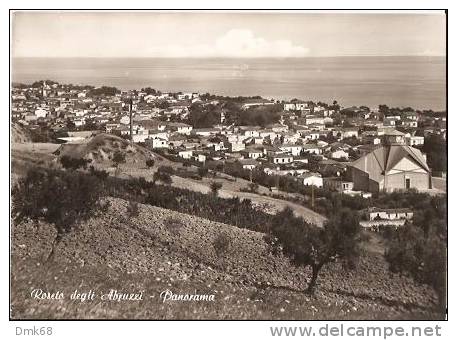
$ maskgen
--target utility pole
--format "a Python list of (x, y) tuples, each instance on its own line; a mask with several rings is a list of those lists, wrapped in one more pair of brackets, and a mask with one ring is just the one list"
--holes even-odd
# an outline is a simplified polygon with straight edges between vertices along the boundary
[(311, 200), (311, 205), (313, 209), (314, 207), (314, 183), (311, 187), (312, 194), (311, 197), (312, 195)]
[(128, 105), (129, 105), (129, 109), (130, 127), (130, 139), (132, 143), (133, 141), (133, 114), (132, 110), (133, 102), (132, 98), (129, 98)]

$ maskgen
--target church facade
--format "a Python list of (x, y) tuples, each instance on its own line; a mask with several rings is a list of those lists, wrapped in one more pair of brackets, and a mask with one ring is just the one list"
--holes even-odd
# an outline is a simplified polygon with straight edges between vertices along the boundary
[(397, 190), (406, 190), (410, 189), (425, 190), (432, 188), (431, 175), (431, 171), (428, 166), (425, 158), (419, 150), (410, 146), (402, 144), (381, 145), (350, 164), (348, 168), (348, 173), (354, 183), (354, 190), (359, 190), (373, 192), (385, 191), (390, 192)]

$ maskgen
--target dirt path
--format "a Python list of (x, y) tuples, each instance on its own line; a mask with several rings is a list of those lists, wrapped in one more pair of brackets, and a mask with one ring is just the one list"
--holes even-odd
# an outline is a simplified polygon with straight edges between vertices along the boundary
[[(222, 187), (219, 191), (219, 196), (225, 198), (239, 197), (241, 199), (250, 199), (255, 204), (262, 205), (264, 206), (273, 213), (282, 210), (287, 206), (291, 207), (297, 216), (301, 216), (307, 221), (315, 224), (321, 227), (325, 221), (325, 217), (301, 205), (292, 202), (252, 193), (229, 190), (227, 183), (222, 182)], [(172, 186), (199, 192), (206, 193), (210, 191), (209, 185), (203, 182), (197, 181), (190, 179), (185, 179), (177, 176), (173, 176), (173, 181)]]

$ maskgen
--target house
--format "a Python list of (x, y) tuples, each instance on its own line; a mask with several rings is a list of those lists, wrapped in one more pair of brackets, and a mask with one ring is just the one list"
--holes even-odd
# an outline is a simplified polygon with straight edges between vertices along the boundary
[[(170, 149), (171, 148), (176, 148), (182, 146), (187, 140), (186, 136), (179, 134), (174, 134), (164, 139), (168, 139)], [(151, 130), (150, 132), (150, 137), (151, 135)]]
[(120, 123), (126, 125), (130, 124), (130, 117), (127, 115), (123, 116), (122, 116), (120, 120)]
[(302, 148), (302, 145), (290, 144), (284, 144), (277, 147), (282, 151), (287, 152), (293, 155), (294, 156), (299, 156), (301, 152)]
[(41, 108), (39, 108), (34, 112), (36, 117), (39, 118), (45, 118), (48, 114), (49, 113), (45, 110)]
[(364, 121), (363, 125), (367, 127), (374, 127), (379, 128), (383, 126), (383, 122), (382, 122), (378, 120), (373, 119), (369, 119)]
[(263, 144), (264, 138), (262, 137), (252, 137), (252, 139), (251, 139), (253, 143), (259, 145)]
[(417, 128), (418, 126), (418, 122), (417, 120), (409, 119), (405, 119), (401, 121), (401, 125), (404, 127), (409, 128)]
[(318, 116), (317, 116), (310, 115), (305, 117), (305, 123), (306, 125), (317, 124), (325, 126), (324, 125), (324, 117)]
[(199, 96), (198, 95), (197, 93), (181, 93), (177, 95), (178, 100), (182, 100), (191, 99)]
[(327, 150), (326, 155), (329, 158), (335, 159), (339, 159), (344, 158), (342, 159), (347, 159), (349, 158), (349, 154), (348, 152), (351, 148), (351, 146), (347, 144), (339, 142), (335, 142), (331, 144), (325, 149)]
[(330, 158), (335, 159), (347, 159), (349, 158), (349, 154), (341, 148), (337, 148), (330, 150), (328, 154), (326, 155)]
[(153, 139), (158, 138), (169, 140), (169, 133), (165, 131), (155, 130), (149, 130), (149, 138)]
[(296, 106), (295, 107), (295, 103), (284, 103), (283, 108), (284, 111), (294, 111)]
[(284, 142), (282, 143), (291, 144), (295, 144), (300, 138), (300, 134), (290, 131), (281, 134), (282, 138), (280, 139)]
[(185, 159), (191, 159), (193, 155), (193, 150), (181, 150), (179, 151), (178, 152), (178, 156)]
[(385, 119), (397, 121), (400, 121), (401, 119), (401, 115), (397, 114), (395, 114), (391, 115), (393, 114), (390, 115), (385, 117)]
[(194, 159), (201, 163), (205, 163), (207, 159), (208, 154), (205, 152), (200, 151), (196, 151), (193, 155)]
[(153, 130), (165, 131), (165, 130), (167, 126), (165, 123), (157, 120), (147, 119), (143, 119), (139, 121), (138, 120), (138, 124), (146, 129)]
[(404, 118), (405, 118), (409, 120), (413, 120), (418, 121), (419, 118), (417, 113), (412, 111), (413, 112), (410, 112), (404, 113)]
[(323, 131), (327, 128), (326, 127), (325, 124), (323, 124), (313, 123), (309, 125), (309, 128), (313, 130), (320, 131), (318, 132)]
[(332, 177), (336, 176), (337, 177), (343, 175), (346, 171), (347, 168), (346, 164), (335, 160), (329, 160), (323, 160), (318, 163), (318, 171), (325, 176)]
[(245, 110), (250, 109), (248, 108), (259, 106), (274, 105), (275, 103), (276, 102), (264, 99), (254, 99), (246, 101), (242, 106), (242, 109)]
[(261, 150), (250, 148), (248, 148), (240, 152), (246, 158), (255, 159), (259, 158), (263, 156), (263, 150)]
[(334, 190), (339, 192), (343, 192), (352, 191), (354, 188), (354, 182), (345, 180), (341, 177), (327, 177), (323, 179), (323, 187), (327, 189)]
[(373, 131), (366, 131), (362, 133), (362, 143), (369, 144), (377, 145), (381, 143), (382, 141), (380, 137), (378, 136), (377, 132)]
[(243, 159), (239, 161), (243, 169), (250, 170), (252, 170), (257, 167), (260, 163), (252, 159)]
[(79, 118), (81, 119), (74, 119), (73, 122), (74, 123), (76, 127), (80, 127), (84, 125), (85, 123), (85, 119), (83, 118)]
[(383, 124), (384, 126), (388, 126), (395, 127), (396, 125), (397, 119), (388, 117), (387, 117), (383, 120)]
[(406, 137), (405, 140), (407, 145), (412, 146), (419, 145), (423, 145), (424, 143), (424, 137), (422, 136), (409, 136), (411, 137)]
[(323, 179), (321, 174), (313, 172), (307, 172), (309, 173), (304, 173), (297, 176), (297, 179), (304, 182), (303, 183), (304, 185), (311, 186), (319, 187), (319, 188), (323, 187)]
[(405, 208), (388, 209), (382, 209), (375, 207), (370, 207), (359, 212), (362, 218), (369, 221), (380, 220), (378, 219), (389, 220), (404, 219), (411, 220), (413, 217), (413, 211), (409, 209)]
[(265, 155), (269, 157), (278, 154), (283, 154), (284, 152), (276, 146), (266, 145), (263, 146), (263, 151)]
[(181, 134), (190, 135), (191, 132), (193, 128), (191, 127), (193, 126), (184, 123), (178, 122), (167, 123), (167, 130), (171, 132), (176, 132)]
[(405, 134), (397, 130), (394, 129), (384, 130), (383, 141), (386, 144), (404, 144), (405, 142)]
[(273, 131), (274, 132), (278, 133), (283, 132), (287, 132), (288, 130), (289, 129), (287, 125), (279, 124), (269, 124), (266, 128)]
[(309, 107), (308, 103), (301, 100), (293, 100), (289, 103), (284, 103), (284, 111), (300, 111), (308, 109)]
[(389, 144), (385, 145), (381, 145), (350, 164), (348, 171), (350, 176), (354, 182), (354, 186), (355, 190), (359, 190), (373, 192), (383, 191), (384, 190), (390, 192), (397, 189), (410, 189), (414, 188), (420, 190), (431, 189), (431, 172), (426, 162), (425, 158), (419, 150), (410, 146), (399, 144)]
[(309, 159), (306, 157), (301, 156), (297, 156), (295, 157), (294, 155), (294, 163), (308, 164), (309, 163)]
[(134, 133), (132, 137), (133, 141), (133, 142), (138, 143), (144, 143), (149, 137), (148, 130), (137, 130), (136, 133)]
[(303, 110), (308, 109), (309, 106), (306, 102), (298, 100), (294, 100), (289, 103), (285, 103), (283, 107), (284, 109), (284, 111), (299, 111)]
[(193, 134), (206, 137), (210, 137), (209, 136), (218, 134), (220, 131), (219, 129), (213, 128), (199, 128), (193, 130)]
[(24, 117), (24, 120), (27, 122), (33, 122), (37, 120), (38, 118), (37, 116), (31, 113), (27, 113)]
[(241, 141), (235, 140), (233, 141), (229, 141), (227, 147), (230, 153), (231, 152), (237, 152), (241, 151), (245, 149), (245, 143)]
[(243, 133), (245, 137), (259, 137), (261, 128), (256, 126), (245, 126), (240, 129)]
[(145, 140), (146, 145), (150, 146), (153, 149), (157, 149), (168, 148), (168, 141), (159, 137), (155, 138), (150, 138)]
[(293, 157), (291, 154), (287, 153), (280, 153), (270, 156), (269, 157), (270, 162), (271, 162), (274, 164), (289, 164), (293, 162)]
[(301, 137), (305, 139), (306, 140), (318, 140), (320, 138), (320, 134), (319, 131), (306, 131), (301, 133), (300, 132)]
[(353, 137), (358, 138), (358, 128), (355, 128), (349, 127), (347, 128), (343, 128), (341, 131), (341, 136), (343, 139), (347, 138), (351, 138)]
[(306, 153), (310, 153), (318, 155), (321, 154), (321, 149), (315, 144), (305, 144), (300, 147), (302, 147), (302, 151)]

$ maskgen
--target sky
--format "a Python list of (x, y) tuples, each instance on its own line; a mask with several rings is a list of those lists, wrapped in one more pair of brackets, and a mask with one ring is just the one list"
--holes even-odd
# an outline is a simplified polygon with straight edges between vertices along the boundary
[(256, 58), (272, 57), (285, 58), (348, 56), (446, 56), (446, 18), (444, 12), (398, 13), (348, 13), (344, 12), (308, 13), (290, 13), (270, 12), (266, 13), (202, 12), (20, 12), (12, 14), (12, 57), (144, 57), (181, 58), (195, 57)]

